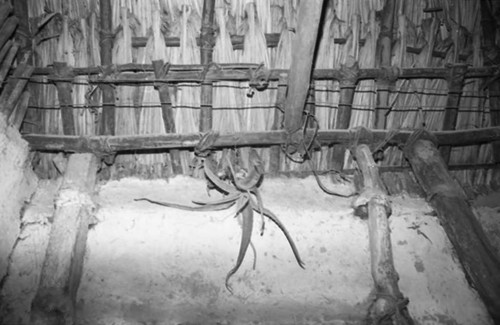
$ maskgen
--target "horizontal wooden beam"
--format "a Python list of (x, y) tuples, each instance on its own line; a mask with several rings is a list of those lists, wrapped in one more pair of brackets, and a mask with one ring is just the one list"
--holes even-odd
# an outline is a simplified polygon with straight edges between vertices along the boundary
[[(143, 151), (163, 149), (192, 149), (198, 144), (201, 138), (199, 132), (190, 134), (168, 134), (121, 136), (75, 136), (32, 134), (24, 135), (24, 139), (29, 143), (32, 150), (43, 151), (110, 153), (122, 151)], [(329, 130), (327, 131), (318, 131), (317, 140), (323, 145), (340, 144), (349, 144), (356, 138), (359, 143), (380, 143), (386, 140), (388, 145), (395, 145), (404, 144), (413, 131), (403, 130), (392, 136), (387, 142), (387, 134), (394, 131), (374, 130), (357, 134), (355, 130)], [(225, 148), (247, 146), (268, 146), (284, 144), (287, 138), (287, 133), (283, 130), (276, 131), (248, 132), (229, 134), (222, 134), (215, 140), (213, 148)], [(460, 146), (475, 145), (500, 140), (500, 127), (451, 131), (439, 131), (433, 133), (440, 145), (453, 146)], [(307, 134), (312, 134), (314, 130), (310, 130)]]
[[(97, 84), (147, 84), (191, 82), (242, 81), (248, 81), (252, 79), (253, 72), (260, 68), (260, 64), (214, 64), (208, 67), (204, 65), (171, 65), (165, 78), (155, 79), (153, 66), (149, 64), (126, 64), (113, 66), (108, 69), (104, 67), (72, 67), (72, 74), (76, 76), (81, 75), (102, 75), (104, 71), (112, 71), (112, 75), (94, 80), (88, 81)], [(447, 79), (449, 75), (449, 68), (405, 68), (398, 71), (397, 78), (406, 79), (426, 78), (433, 79)], [(312, 75), (313, 80), (342, 80), (343, 76), (341, 69), (315, 69)], [(464, 79), (492, 77), (499, 71), (496, 67), (469, 68)], [(387, 71), (383, 69), (359, 69), (358, 80), (383, 78), (387, 75)], [(47, 75), (50, 82), (72, 82), (73, 79), (54, 78), (54, 67), (36, 67), (32, 76)], [(290, 72), (286, 69), (271, 69), (269, 75), (269, 80), (278, 81), (280, 76)]]

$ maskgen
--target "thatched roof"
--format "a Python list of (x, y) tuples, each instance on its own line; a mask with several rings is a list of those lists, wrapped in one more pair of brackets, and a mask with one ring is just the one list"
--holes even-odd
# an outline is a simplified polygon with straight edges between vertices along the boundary
[[(29, 21), (29, 34), (17, 33), (17, 40), (33, 51), (28, 63), (36, 67), (28, 85), (32, 96), (22, 133), (60, 135), (118, 135), (125, 136), (172, 133), (191, 134), (211, 128), (223, 134), (280, 130), (282, 123), (287, 84), (297, 32), (299, 0), (215, 1), (212, 14), (213, 28), (202, 28), (204, 2), (200, 0), (153, 0), (149, 1), (97, 0), (40, 1), (24, 0), (28, 13), (24, 12), (21, 4), (14, 5), (19, 21)], [(498, 11), (498, 2), (455, 0), (432, 1), (362, 0), (324, 1), (314, 60), (312, 80), (303, 75), (305, 84), (311, 82), (305, 110), (314, 117), (320, 131), (361, 127), (387, 130), (387, 140), (401, 129), (407, 131), (423, 128), (431, 131), (473, 129), (497, 126), (498, 95), (496, 37), (498, 27), (494, 16)], [(155, 177), (179, 172), (190, 173), (191, 152), (181, 150), (172, 155), (165, 151), (119, 155), (117, 163), (129, 173)], [(491, 184), (495, 165), (485, 168), (484, 164), (495, 164), (493, 145), (486, 143), (479, 145), (458, 146), (442, 151), (450, 166), (482, 164), (480, 169), (464, 169), (456, 173), (465, 184)], [(320, 150), (310, 153), (314, 167), (320, 171), (353, 167), (346, 148), (323, 143)], [(309, 165), (295, 163), (273, 148), (260, 151), (272, 172), (308, 171)], [(383, 147), (384, 155), (380, 166), (405, 166), (401, 151), (395, 147)], [(41, 169), (46, 174), (50, 164), (46, 162)], [(309, 127), (317, 126), (310, 118)]]

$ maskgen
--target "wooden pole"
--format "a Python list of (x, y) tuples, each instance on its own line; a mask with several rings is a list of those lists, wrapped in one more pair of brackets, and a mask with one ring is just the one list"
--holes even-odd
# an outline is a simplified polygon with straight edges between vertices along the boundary
[[(72, 84), (68, 82), (56, 82), (56, 87), (58, 92), (59, 106), (60, 104), (62, 122), (63, 128), (63, 133), (66, 135), (75, 135), (76, 133), (74, 114), (73, 110), (72, 89)], [(54, 62), (55, 76), (58, 78), (72, 78), (71, 71), (66, 62)]]
[(5, 22), (0, 29), (0, 48), (10, 39), (16, 28), (18, 24), (18, 20), (17, 17), (11, 16)]
[[(189, 134), (164, 134), (121, 136), (69, 136), (59, 135), (29, 134), (22, 136), (30, 145), (32, 150), (49, 151), (82, 152), (109, 153), (124, 151), (137, 151), (167, 149), (188, 149), (195, 148), (199, 142), (199, 132)], [(219, 135), (214, 141), (213, 148), (226, 148), (250, 146), (269, 146), (285, 144), (287, 140), (287, 134), (285, 130), (277, 130), (275, 131), (251, 132), (243, 132)], [(441, 145), (461, 146), (481, 144), (500, 140), (500, 127), (475, 129), (455, 131), (438, 131), (434, 133)], [(352, 142), (353, 130), (333, 130), (323, 131), (319, 130), (316, 140), (323, 145), (343, 143), (344, 144)], [(382, 130), (371, 130), (370, 137), (361, 136), (358, 141), (372, 141), (377, 144), (386, 140), (390, 131)], [(411, 131), (400, 131), (389, 140), (388, 145), (404, 144), (412, 133)], [(307, 130), (309, 134), (315, 130)]]
[[(459, 106), (464, 84), (464, 79), (467, 69), (467, 64), (457, 64), (448, 66), (451, 70), (447, 79), (448, 85), (448, 92), (444, 118), (442, 126), (442, 130), (455, 130), (458, 116)], [(450, 159), (451, 147), (441, 147), (440, 152), (447, 165)]]
[(363, 190), (359, 197), (355, 200), (354, 204), (356, 208), (367, 205), (371, 263), (371, 273), (375, 284), (376, 296), (375, 300), (371, 306), (368, 315), (369, 324), (382, 324), (382, 320), (387, 318), (392, 319), (391, 324), (413, 324), (407, 308), (408, 299), (405, 299), (398, 286), (398, 281), (399, 277), (395, 269), (393, 259), (389, 224), (388, 219), (391, 213), (391, 208), (390, 203), (387, 199), (379, 174), (378, 168), (373, 159), (372, 154), (369, 148), (366, 144), (356, 145), (353, 151), (353, 154), (363, 177)]
[(9, 118), (9, 124), (13, 125), (16, 129), (20, 129), (22, 124), (28, 108), (29, 102), (31, 96), (31, 92), (25, 90), (22, 94)]
[[(161, 84), (155, 88), (158, 90), (158, 91), (162, 109), (162, 115), (165, 127), (166, 133), (176, 133), (176, 130), (174, 116), (171, 99), (170, 100), (169, 88), (168, 84)], [(170, 152), (170, 157), (172, 165), (172, 169), (174, 174), (182, 174), (182, 168), (179, 150), (173, 148)], [(162, 60), (158, 60), (151, 62), (155, 68), (155, 78), (164, 78), (168, 71), (168, 65), (165, 65)]]
[(500, 324), (500, 262), (486, 236), (481, 225), (475, 216), (463, 190), (450, 174), (447, 169), (445, 162), (436, 147), (437, 140), (430, 134), (425, 131), (417, 131), (409, 139), (404, 149), (405, 156), (409, 161), (416, 177), (426, 194), (429, 202), (438, 213), (438, 218), (455, 250), (458, 258), (470, 283), (479, 293), (496, 324)]
[(39, 325), (68, 324), (75, 324), (75, 313), (76, 297), (82, 273), (88, 229), (92, 216), (94, 207), (91, 196), (95, 186), (97, 170), (97, 158), (91, 154), (75, 154), (70, 156), (67, 167), (58, 197), (48, 245), (42, 268), (38, 289), (32, 304), (31, 315), (31, 323)]
[[(29, 19), (28, 15), (29, 13), (28, 4), (28, 0), (13, 0), (14, 12), (15, 15), (18, 19), (18, 26), (16, 32), (16, 41), (20, 46), (20, 50), (18, 54), (18, 60), (21, 61), (26, 58), (24, 57), (28, 52), (31, 56), (32, 45), (31, 32), (29, 26)], [(32, 62), (29, 59), (28, 62)]]
[(323, 4), (323, 0), (313, 0), (309, 1), (301, 1), (298, 8), (297, 30), (292, 50), (292, 61), (289, 74), (288, 85), (288, 91), (285, 103), (285, 108), (284, 127), (286, 131), (290, 136), (289, 142), (293, 145), (288, 149), (294, 150), (295, 144), (301, 143), (303, 134), (300, 131), (303, 121), (303, 113), (309, 89), (316, 45)]
[[(111, 0), (99, 0), (100, 8), (100, 25), (101, 29), (100, 38), (100, 53), (101, 65), (106, 66), (110, 66), (112, 62), (113, 34), (112, 27), (112, 15)], [(100, 124), (100, 130), (99, 134), (106, 135), (115, 135), (115, 94), (114, 89), (111, 85), (101, 84), (100, 87), (102, 91), (102, 99), (103, 105)]]
[[(12, 68), (12, 64), (14, 60), (19, 49), (19, 45), (15, 43), (13, 45), (10, 41), (4, 45), (4, 48), (9, 47), (8, 52), (4, 60), (2, 61), (0, 69), (0, 83), (1, 85), (4, 81), (10, 69)], [(2, 52), (4, 52), (4, 50), (2, 47)]]
[[(214, 35), (214, 27), (213, 29), (214, 22), (215, 0), (204, 0), (202, 18), (202, 22), (200, 38), (200, 52), (201, 64), (205, 66), (206, 71), (208, 71), (209, 66), (213, 61), (213, 49), (215, 44)], [(201, 86), (201, 100), (200, 123), (199, 128), (200, 132), (206, 132), (212, 129), (212, 119), (213, 91), (212, 82), (203, 80)]]

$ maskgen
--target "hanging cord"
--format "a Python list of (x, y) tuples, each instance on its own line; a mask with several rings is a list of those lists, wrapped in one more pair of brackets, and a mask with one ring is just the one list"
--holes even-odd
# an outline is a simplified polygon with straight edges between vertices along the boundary
[[(316, 117), (308, 111), (304, 111), (305, 118), (302, 127), (302, 136), (301, 141), (297, 145), (298, 158), (295, 157), (286, 150), (291, 144), (288, 142), (282, 145), (281, 148), (287, 158), (296, 163), (300, 163), (307, 162), (319, 186), (325, 193), (342, 197), (350, 197), (356, 194), (356, 190), (351, 193), (345, 194), (339, 193), (339, 191), (328, 189), (323, 183), (319, 177), (315, 167), (312, 162), (312, 153), (314, 145), (318, 144), (317, 137), (319, 128), (319, 124)], [(312, 120), (314, 127), (314, 131), (308, 142), (307, 127)], [(339, 175), (342, 179), (347, 180), (347, 178), (339, 171), (333, 170), (331, 171)], [(300, 131), (299, 128), (296, 132)]]

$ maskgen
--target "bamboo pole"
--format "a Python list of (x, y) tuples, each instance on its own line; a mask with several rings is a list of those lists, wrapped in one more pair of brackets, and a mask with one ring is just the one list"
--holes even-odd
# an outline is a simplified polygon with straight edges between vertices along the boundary
[(31, 324), (43, 325), (62, 324), (75, 324), (75, 317), (76, 297), (81, 278), (85, 253), (88, 228), (91, 221), (94, 206), (91, 196), (95, 186), (97, 170), (97, 158), (91, 154), (75, 154), (70, 156), (67, 167), (58, 197), (54, 214), (48, 246), (43, 264), (37, 292), (32, 303), (31, 316)]
[(422, 131), (412, 135), (405, 146), (404, 153), (409, 162), (418, 181), (427, 195), (429, 203), (436, 209), (440, 222), (444, 229), (457, 254), (459, 260), (463, 267), (467, 277), (471, 284), (478, 292), (496, 324), (500, 324), (500, 262), (486, 235), (483, 230), (481, 225), (475, 216), (463, 190), (446, 169), (446, 164), (436, 147), (438, 141), (429, 133)]
[[(168, 84), (162, 84), (156, 87), (158, 91), (162, 109), (162, 115), (165, 127), (166, 133), (176, 133), (175, 121), (174, 120), (174, 115), (172, 107), (172, 103), (170, 97)], [(170, 152), (173, 174), (182, 174), (182, 168), (180, 154), (178, 150), (172, 149)], [(155, 78), (164, 78), (164, 76), (168, 71), (167, 67), (162, 60), (158, 60), (151, 62), (155, 68)]]
[[(73, 136), (34, 134), (23, 135), (24, 139), (30, 144), (32, 150), (49, 151), (84, 152), (108, 153), (120, 151), (138, 151), (156, 149), (191, 149), (198, 145), (200, 138), (199, 133), (185, 134), (136, 135), (132, 136)], [(249, 146), (269, 146), (285, 144), (287, 140), (287, 134), (285, 130), (276, 131), (248, 132), (220, 135), (214, 140), (213, 148), (227, 148)], [(500, 140), (500, 127), (490, 127), (492, 128), (473, 129), (454, 131), (437, 131), (433, 133), (438, 140), (439, 145), (458, 146), (476, 145)], [(319, 130), (317, 136), (318, 142), (323, 145), (336, 144), (344, 144), (352, 142), (353, 130), (333, 130), (323, 131)], [(385, 142), (390, 131), (382, 130), (371, 130), (370, 136), (361, 135), (359, 141), (376, 143)], [(387, 145), (399, 145), (407, 141), (413, 131), (400, 131), (387, 141)], [(306, 130), (312, 134), (315, 130)]]
[[(113, 37), (112, 28), (112, 15), (111, 0), (99, 0), (100, 8), (100, 26), (101, 30), (100, 37), (100, 54), (101, 64), (104, 66), (110, 66), (112, 63)], [(99, 133), (103, 135), (115, 135), (115, 96), (114, 89), (111, 85), (99, 84), (102, 91), (102, 97), (103, 107), (101, 115), (100, 131)]]
[[(200, 39), (200, 55), (201, 65), (205, 66), (206, 71), (208, 71), (209, 66), (213, 61), (213, 49), (215, 44), (213, 24), (214, 26), (215, 0), (204, 0), (203, 6), (202, 21)], [(211, 81), (202, 80), (201, 85), (201, 100), (200, 123), (199, 128), (200, 132), (206, 132), (212, 129), (213, 120), (212, 112), (213, 98), (213, 87)]]
[(302, 128), (303, 112), (309, 88), (317, 39), (323, 4), (323, 0), (314, 0), (312, 1), (301, 1), (298, 8), (297, 31), (292, 50), (292, 61), (288, 81), (288, 91), (285, 103), (284, 129), (290, 134), (292, 144), (300, 142), (302, 133), (298, 131)]
[[(56, 85), (59, 102), (61, 113), (63, 132), (66, 135), (76, 135), (74, 112), (73, 111), (72, 86), (70, 82), (58, 82), (54, 85)], [(69, 69), (66, 62), (53, 62), (56, 78), (71, 78), (71, 69)]]
[[(456, 64), (449, 67), (451, 71), (447, 80), (448, 86), (448, 92), (445, 110), (445, 113), (441, 130), (455, 130), (457, 121), (458, 115), (459, 106), (464, 84), (464, 80), (465, 74), (467, 70), (467, 64)], [(451, 147), (443, 147), (439, 149), (445, 162), (448, 164), (450, 159)]]
[(367, 206), (371, 264), (371, 273), (374, 281), (376, 293), (376, 297), (368, 312), (368, 316), (369, 324), (381, 324), (383, 319), (387, 318), (392, 319), (391, 323), (400, 325), (407, 324), (413, 324), (407, 308), (407, 302), (400, 290), (398, 284), (399, 277), (396, 271), (394, 264), (388, 219), (391, 213), (391, 207), (379, 175), (378, 168), (373, 159), (372, 154), (369, 148), (366, 144), (359, 144), (354, 148), (353, 153), (363, 178), (363, 189), (361, 194), (356, 200), (354, 204), (356, 208), (360, 206)]

